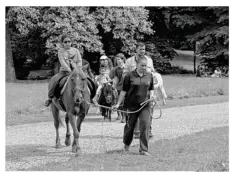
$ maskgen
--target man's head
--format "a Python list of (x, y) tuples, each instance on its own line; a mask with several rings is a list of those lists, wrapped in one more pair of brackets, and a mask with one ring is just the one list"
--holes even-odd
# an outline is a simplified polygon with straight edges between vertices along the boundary
[(138, 72), (143, 73), (146, 71), (147, 63), (147, 59), (144, 55), (140, 55), (138, 59), (137, 60), (137, 68)]
[(138, 55), (144, 55), (145, 53), (145, 44), (142, 42), (138, 42), (140, 43), (137, 43), (136, 47), (136, 51)]

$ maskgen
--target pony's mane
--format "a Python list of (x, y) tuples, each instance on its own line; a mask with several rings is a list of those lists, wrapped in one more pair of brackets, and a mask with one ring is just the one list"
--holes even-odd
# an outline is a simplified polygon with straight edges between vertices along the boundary
[(106, 91), (111, 91), (112, 89), (112, 85), (111, 85), (107, 83), (105, 83), (104, 87), (101, 88)]

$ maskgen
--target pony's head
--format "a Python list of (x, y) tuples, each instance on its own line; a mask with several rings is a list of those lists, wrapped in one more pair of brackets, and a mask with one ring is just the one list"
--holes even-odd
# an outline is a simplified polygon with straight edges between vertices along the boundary
[(80, 106), (84, 100), (84, 94), (87, 86), (86, 79), (87, 79), (85, 73), (84, 75), (83, 71), (77, 68), (75, 68), (71, 75), (72, 90), (73, 96), (73, 100), (76, 106), (75, 107), (76, 112), (78, 113), (80, 110)]
[(114, 99), (114, 91), (112, 85), (108, 83), (105, 83), (102, 88), (102, 94), (104, 97), (107, 104), (109, 104), (113, 103)]

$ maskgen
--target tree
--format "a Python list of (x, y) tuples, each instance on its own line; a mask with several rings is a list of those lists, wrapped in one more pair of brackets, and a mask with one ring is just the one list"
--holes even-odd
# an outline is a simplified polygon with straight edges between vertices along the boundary
[(228, 65), (229, 57), (228, 53), (229, 49), (228, 50), (229, 44), (229, 21), (228, 23), (229, 17), (229, 7), (189, 7), (175, 8), (171, 7), (170, 10), (172, 11), (170, 19), (170, 26), (172, 35), (176, 35), (174, 39), (178, 38), (178, 40), (191, 49), (194, 50), (196, 41), (199, 41), (201, 49), (199, 53), (203, 58), (203, 63), (205, 63), (209, 66), (217, 66)]
[[(148, 10), (147, 10), (143, 7), (98, 7), (94, 13), (95, 18), (102, 31), (101, 30), (101, 35), (106, 35), (107, 39), (105, 38), (104, 43), (110, 42), (112, 45), (112, 41), (115, 44), (119, 44), (120, 49), (117, 53), (121, 51), (122, 52), (126, 54), (132, 55), (134, 53), (135, 47), (136, 42), (141, 40), (144, 41), (144, 36), (147, 35), (151, 35), (153, 34), (153, 30), (151, 28), (152, 24), (148, 19)], [(106, 48), (107, 52), (108, 53), (109, 48)]]
[[(52, 65), (57, 57), (57, 51), (59, 48), (59, 39), (61, 34), (68, 33), (73, 37), (73, 46), (85, 52), (89, 52), (100, 55), (104, 53), (108, 54), (113, 53), (117, 53), (121, 51), (128, 54), (133, 53), (134, 45), (137, 40), (143, 40), (145, 34), (151, 35), (153, 32), (150, 27), (151, 23), (147, 21), (148, 15), (148, 11), (141, 7), (9, 7), (6, 20), (9, 24), (11, 29), (14, 33), (11, 39), (13, 40), (14, 44), (13, 54), (16, 56), (15, 59), (21, 62), (20, 66), (24, 65), (24, 64), (28, 58), (38, 66), (32, 66), (32, 68), (41, 66), (40, 62), (45, 63), (43, 59), (48, 63)], [(44, 43), (47, 48), (37, 48), (43, 46)], [(45, 56), (43, 52), (47, 54), (48, 58), (42, 58)], [(107, 38), (109, 38), (110, 42), (107, 42)], [(37, 38), (42, 41), (38, 42)], [(36, 52), (34, 55), (31, 51)]]
[(15, 72), (14, 67), (13, 59), (12, 54), (11, 45), (10, 36), (8, 24), (6, 24), (6, 29), (5, 27), (6, 33), (5, 32), (6, 36), (6, 58), (5, 56), (6, 60), (5, 58), (6, 66), (6, 79), (5, 77), (6, 82), (12, 82), (16, 80)]
[(34, 46), (33, 40), (30, 35), (32, 35), (36, 37), (37, 35), (31, 33), (38, 28), (38, 24), (39, 20), (38, 21), (39, 14), (37, 9), (36, 8), (26, 7), (6, 7), (6, 22), (9, 27), (8, 32), (9, 30), (10, 35), (9, 39), (11, 40), (12, 46), (12, 50), (11, 54), (13, 55), (13, 60), (17, 79), (25, 79), (26, 75), (28, 75), (29, 71), (24, 64), (27, 60), (29, 60), (33, 61), (38, 57), (38, 53), (43, 52), (41, 51), (35, 51), (33, 47), (36, 47), (36, 45)]

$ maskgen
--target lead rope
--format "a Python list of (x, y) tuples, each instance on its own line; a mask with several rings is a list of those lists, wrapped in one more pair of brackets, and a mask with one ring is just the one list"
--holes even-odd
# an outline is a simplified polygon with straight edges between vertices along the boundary
[(101, 140), (102, 154), (103, 156), (101, 164), (101, 170), (105, 171), (104, 170), (104, 166), (105, 160), (104, 152), (105, 153), (107, 149), (106, 150), (106, 145), (104, 135), (104, 131), (103, 133), (104, 129), (104, 119), (102, 119), (101, 124)]
[[(98, 104), (96, 105), (92, 103), (90, 103), (86, 101), (87, 104), (99, 107), (101, 107), (116, 111), (126, 113), (127, 115), (127, 119), (128, 117), (127, 122), (129, 119), (129, 115), (127, 114), (131, 114), (139, 112), (140, 110), (144, 108), (146, 104), (152, 101), (156, 103), (154, 104), (153, 108), (154, 108), (156, 104), (157, 105), (160, 111), (160, 115), (157, 117), (155, 118), (151, 117), (154, 119), (160, 119), (162, 115), (162, 111), (160, 106), (157, 101), (156, 101), (153, 99), (149, 99), (144, 102), (140, 104), (141, 106), (138, 110), (134, 111), (130, 111), (126, 110), (126, 111), (116, 109), (116, 110), (110, 107)], [(106, 152), (107, 149), (106, 146), (104, 135), (104, 121), (102, 118), (101, 127), (102, 125), (101, 130), (101, 139), (102, 145), (101, 143), (102, 149), (103, 150), (101, 151)], [(103, 153), (103, 157), (101, 165), (101, 170), (104, 170), (104, 167), (105, 157)]]
[[(153, 119), (160, 119), (162, 116), (162, 110), (159, 104), (156, 100), (152, 99), (149, 99), (140, 104), (141, 106), (138, 110), (134, 111), (125, 111), (111, 108), (111, 107), (106, 106), (98, 104), (94, 104), (92, 103), (86, 102), (87, 104), (95, 106), (104, 108), (109, 109), (115, 111), (121, 112), (129, 114), (137, 113), (138, 112), (146, 106), (144, 105), (148, 105), (146, 104), (150, 102), (155, 102), (154, 106), (154, 108), (156, 104), (157, 105), (160, 111), (160, 112), (159, 116), (154, 118), (154, 116)], [(151, 115), (153, 116), (153, 114)]]

